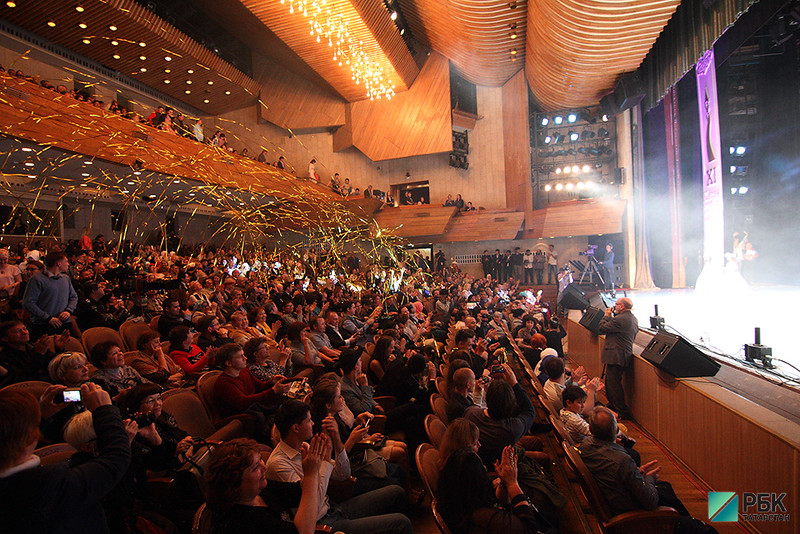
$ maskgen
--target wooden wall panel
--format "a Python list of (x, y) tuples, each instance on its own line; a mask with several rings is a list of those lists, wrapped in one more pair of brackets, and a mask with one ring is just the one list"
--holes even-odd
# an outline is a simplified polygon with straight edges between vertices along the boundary
[(514, 239), (522, 227), (524, 219), (524, 213), (511, 211), (487, 210), (482, 210), (459, 214), (453, 218), (446, 232), (438, 241), (447, 242), (470, 241), (484, 241), (489, 235), (493, 239), (510, 240)]
[(453, 207), (441, 207), (426, 205), (414, 206), (390, 207), (383, 210), (375, 215), (375, 220), (382, 229), (387, 230), (393, 234), (405, 237), (442, 235), (451, 219), (458, 210)]
[(352, 120), (353, 144), (373, 161), (377, 161), (432, 153), (449, 152), (452, 148), (452, 133), (450, 105), (449, 63), (447, 59), (438, 54), (431, 54), (412, 87), (408, 91), (398, 94), (390, 100), (361, 101), (349, 104)]
[(529, 136), (530, 129), (528, 119), (528, 89), (526, 80), (523, 72), (517, 72), (503, 87), (503, 129), (506, 193), (506, 206), (523, 212), (530, 209), (533, 201), (531, 179), (530, 141)]
[(627, 202), (623, 200), (604, 200), (566, 201), (549, 205), (544, 209), (526, 212), (526, 229), (523, 235), (526, 238), (541, 238), (618, 233), (622, 231), (622, 218)]

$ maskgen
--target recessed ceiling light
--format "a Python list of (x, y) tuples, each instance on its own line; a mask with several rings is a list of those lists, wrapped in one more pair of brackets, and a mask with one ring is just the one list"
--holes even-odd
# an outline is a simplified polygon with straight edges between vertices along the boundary
[(230, 92), (229, 90), (225, 92), (226, 95), (230, 95), (231, 94), (231, 90)]
[(165, 61), (170, 61), (173, 59), (169, 56), (165, 56)]
[(84, 39), (82, 40), (83, 44), (87, 44), (85, 45), (91, 44), (91, 43), (90, 39)]
[(87, 160), (83, 162), (86, 165), (92, 165), (93, 163), (93, 161), (89, 160)]
[(190, 80), (186, 80), (186, 84), (192, 85), (190, 84), (192, 84), (192, 81)]
[(48, 21), (47, 24), (49, 27), (55, 27), (56, 25), (57, 24), (53, 21)]
[(177, 184), (182, 182), (181, 181), (177, 179), (173, 180), (173, 183)]
[(187, 89), (186, 91), (185, 89), (185, 94), (191, 94), (191, 91)]
[(140, 42), (138, 43), (140, 47), (145, 47), (146, 45), (146, 43), (142, 42)]
[(90, 175), (90, 173), (82, 173), (82, 176), (85, 177), (89, 177)]
[(113, 59), (118, 60), (120, 59), (120, 56), (117, 54), (112, 55)]
[(36, 177), (36, 175), (28, 175), (26, 176), (30, 179), (35, 179)]
[(80, 186), (83, 187), (87, 187), (87, 184), (83, 183), (81, 183)]
[(171, 71), (170, 69), (165, 69), (164, 72), (168, 74), (172, 72)]
[(195, 72), (191, 69), (190, 68), (187, 72), (189, 73), (187, 74), (192, 74)]
[(121, 192), (124, 194), (129, 194), (129, 190), (125, 189), (124, 188)]
[(195, 196), (195, 193), (191, 192), (193, 193), (189, 193), (188, 196), (193, 196), (191, 197)]
[(139, 55), (139, 59), (144, 61), (145, 60), (147, 59), (146, 56), (142, 55), (140, 57)]
[(517, 54), (517, 50), (516, 49), (512, 49), (511, 52), (512, 55), (516, 55)]
[(131, 181), (129, 181), (128, 180), (127, 185), (135, 185), (135, 182)]
[(23, 147), (20, 149), (24, 152), (32, 152), (33, 150), (32, 148), (28, 147)]
[(134, 173), (132, 174), (137, 175), (141, 175), (141, 171), (134, 171)]
[(33, 167), (34, 165), (34, 163), (30, 161), (26, 161), (24, 164), (24, 166), (29, 167)]
[(83, 12), (84, 10), (85, 9), (81, 6), (76, 6), (75, 10), (78, 12)]
[(210, 102), (208, 99), (205, 99), (203, 102), (207, 104)]
[(84, 23), (79, 23), (79, 28), (84, 29), (88, 28), (86, 27), (88, 26)]
[(110, 25), (109, 28), (112, 31), (117, 31), (117, 27), (114, 25)]
[(140, 67), (140, 72), (144, 72), (143, 73), (147, 71), (148, 70), (144, 67), (142, 67), (141, 69)]
[(16, 3), (10, 0), (5, 4), (10, 8), (14, 8), (16, 7)]
[(111, 43), (113, 46), (117, 46), (119, 43), (118, 41), (114, 40), (112, 40)]
[(169, 84), (170, 82), (170, 80), (166, 79), (164, 81), (165, 84)]
[(206, 83), (209, 85), (213, 85), (214, 82), (211, 80), (210, 80)]

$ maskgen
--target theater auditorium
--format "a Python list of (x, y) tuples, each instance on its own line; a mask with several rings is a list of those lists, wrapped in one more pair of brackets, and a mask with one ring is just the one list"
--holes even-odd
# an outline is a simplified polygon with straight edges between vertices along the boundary
[(800, 0), (0, 0), (0, 532), (220, 533), (265, 532), (336, 533), (796, 533), (800, 522), (800, 354), (796, 344), (800, 210)]

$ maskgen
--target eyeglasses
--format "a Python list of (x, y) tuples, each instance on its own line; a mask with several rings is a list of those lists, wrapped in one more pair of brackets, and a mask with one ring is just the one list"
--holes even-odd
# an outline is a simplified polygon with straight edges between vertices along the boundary
[(157, 395), (157, 396), (151, 398), (147, 398), (141, 401), (140, 404), (153, 404), (157, 402), (162, 401), (162, 399), (161, 395)]

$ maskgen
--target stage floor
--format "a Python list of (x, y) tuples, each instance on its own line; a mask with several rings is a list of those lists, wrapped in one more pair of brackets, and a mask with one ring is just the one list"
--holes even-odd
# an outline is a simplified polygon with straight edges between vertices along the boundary
[[(761, 344), (772, 348), (774, 371), (796, 380), (800, 378), (800, 350), (797, 343), (800, 326), (795, 315), (794, 303), (800, 301), (800, 287), (792, 286), (762, 285), (727, 287), (714, 283), (698, 289), (628, 290), (627, 294), (633, 301), (635, 314), (641, 327), (649, 327), (650, 316), (654, 315), (654, 305), (658, 305), (660, 316), (664, 317), (668, 330), (710, 350), (723, 353), (745, 365), (744, 358), (744, 343), (754, 343), (754, 327), (761, 327)], [(622, 296), (622, 291), (617, 291), (617, 297)]]

